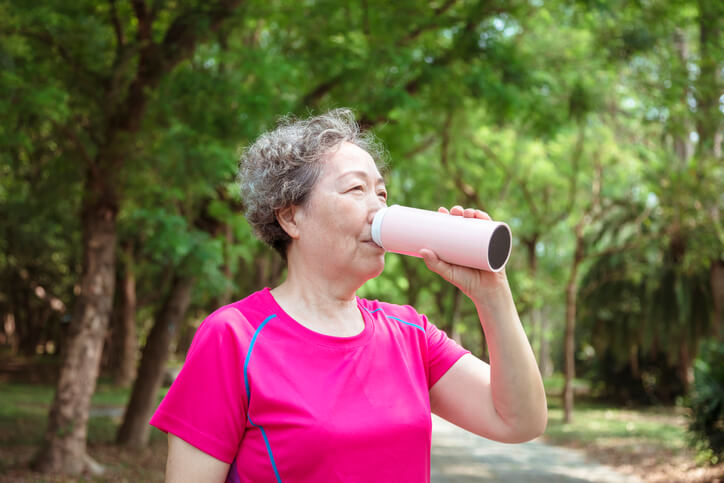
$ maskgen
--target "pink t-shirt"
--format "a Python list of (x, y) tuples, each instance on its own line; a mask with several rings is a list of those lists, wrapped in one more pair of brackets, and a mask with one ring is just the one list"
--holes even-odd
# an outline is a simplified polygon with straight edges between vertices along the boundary
[(365, 324), (363, 331), (352, 337), (327, 336), (306, 328), (284, 313), (267, 288), (212, 313), (197, 330), (182, 370), (149, 423), (175, 435), (214, 457), (231, 464), (227, 481), (260, 483), (286, 481), (343, 482), (424, 482), (430, 480), (431, 417), (429, 389), (466, 351), (412, 308), (357, 298)]

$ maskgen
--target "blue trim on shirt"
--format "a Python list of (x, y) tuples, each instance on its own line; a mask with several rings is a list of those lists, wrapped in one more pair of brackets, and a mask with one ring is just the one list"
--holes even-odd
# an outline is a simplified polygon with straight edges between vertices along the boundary
[(247, 355), (245, 359), (244, 366), (244, 379), (247, 397), (248, 402), (250, 395), (250, 391), (247, 372), (248, 366), (253, 349), (255, 343), (259, 333), (268, 322), (272, 319), (276, 317), (276, 314), (272, 314), (265, 319), (259, 326), (252, 337)]
[(425, 332), (424, 328), (419, 325), (409, 322), (393, 316), (391, 316), (385, 313), (382, 308), (374, 309), (376, 310), (371, 310), (365, 307), (364, 308), (371, 314), (372, 314), (378, 311), (382, 311), (382, 314), (386, 317), (414, 327), (420, 330), (424, 333)]
[[(247, 401), (249, 401), (250, 395), (250, 391), (248, 379), (248, 366), (255, 342), (260, 332), (267, 323), (272, 319), (276, 317), (276, 314), (272, 314), (265, 319), (259, 326), (252, 337), (246, 358), (244, 364), (244, 379), (247, 396)], [(274, 459), (268, 438), (263, 427), (254, 423), (247, 411), (247, 418), (252, 425), (260, 430), (264, 440), (269, 456), (270, 460), (277, 482), (281, 483), (281, 479)]]
[(265, 431), (263, 427), (254, 423), (251, 419), (247, 413), (247, 418), (252, 425), (260, 430), (264, 440), (269, 456), (270, 460), (277, 482), (281, 483), (281, 479), (276, 465), (270, 445), (268, 438)]

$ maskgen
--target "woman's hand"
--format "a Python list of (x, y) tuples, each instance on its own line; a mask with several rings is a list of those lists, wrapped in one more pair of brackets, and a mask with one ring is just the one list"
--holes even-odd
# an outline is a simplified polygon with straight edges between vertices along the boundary
[[(428, 268), (459, 288), (462, 292), (475, 301), (481, 301), (499, 290), (509, 290), (505, 269), (496, 273), (447, 263), (439, 258), (436, 253), (428, 249), (424, 249), (420, 252)], [(474, 218), (486, 220), (492, 220), (488, 214), (480, 210), (468, 208), (464, 210), (461, 206), (457, 205), (448, 210), (442, 206), (438, 211), (453, 216), (462, 216), (466, 218)]]

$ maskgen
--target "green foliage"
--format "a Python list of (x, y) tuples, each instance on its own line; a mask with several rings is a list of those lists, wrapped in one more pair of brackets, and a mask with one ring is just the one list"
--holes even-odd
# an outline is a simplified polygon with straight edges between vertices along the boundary
[[(701, 37), (700, 10), (717, 11), (716, 2), (527, 2), (433, 2), (368, 0), (361, 2), (271, 0), (246, 2), (220, 29), (210, 32), (206, 21), (194, 25), (200, 40), (192, 55), (145, 89), (144, 114), (136, 131), (122, 135), (115, 145), (123, 160), (107, 180), (117, 193), (119, 246), (133, 248), (139, 302), (139, 334), (142, 339), (174, 272), (197, 278), (190, 315), (196, 322), (222, 302), (276, 282), (283, 270), (275, 255), (253, 238), (234, 184), (238, 148), (250, 142), (285, 113), (304, 115), (340, 106), (352, 106), (364, 126), (373, 129), (390, 151), (389, 201), (431, 209), (457, 204), (480, 207), (513, 227), (514, 245), (507, 272), (522, 319), (536, 351), (549, 343), (553, 362), (561, 365), (565, 288), (575, 247), (572, 228), (583, 221), (586, 259), (580, 266), (577, 345), (578, 360), (598, 388), (622, 388), (646, 401), (683, 391), (682, 373), (711, 329), (712, 299), (706, 275), (712, 262), (723, 257), (724, 165), (712, 154), (713, 141), (694, 137), (721, 129), (703, 95), (721, 92), (720, 80), (709, 73), (721, 67), (721, 37)], [(38, 341), (59, 340), (63, 316), (33, 294), (37, 284), (72, 308), (82, 260), (80, 207), (87, 190), (83, 180), (108, 139), (117, 111), (124, 107), (141, 58), (139, 23), (131, 1), (78, 2), (0, 0), (0, 267), (0, 318), (13, 312), (19, 330), (29, 334), (26, 350), (33, 352)], [(364, 286), (359, 295), (414, 305), (480, 355), (483, 341), (474, 307), (417, 260), (389, 254), (384, 274)], [(155, 1), (151, 40), (160, 43), (179, 14), (189, 11), (188, 19), (202, 18), (211, 3)], [(31, 282), (21, 283), (20, 273), (29, 273)]]
[[(672, 402), (686, 390), (686, 381), (682, 379), (681, 368), (690, 365), (689, 355), (695, 351), (699, 340), (711, 330), (711, 316), (712, 310), (708, 267), (692, 271), (684, 269), (669, 257), (669, 240), (651, 239), (647, 234), (636, 249), (600, 258), (592, 264), (581, 283), (581, 295), (578, 301), (581, 339), (591, 344), (595, 357), (589, 361), (583, 360), (583, 368), (589, 370), (588, 374), (601, 389), (601, 394), (622, 402), (633, 401), (651, 403)], [(651, 269), (651, 260), (657, 260), (656, 268)], [(610, 229), (622, 232), (614, 223)]]
[(694, 441), (706, 459), (714, 465), (724, 457), (724, 342), (711, 340), (704, 343), (699, 355), (694, 364), (694, 385), (689, 399), (689, 406), (691, 410), (691, 420), (689, 426)]

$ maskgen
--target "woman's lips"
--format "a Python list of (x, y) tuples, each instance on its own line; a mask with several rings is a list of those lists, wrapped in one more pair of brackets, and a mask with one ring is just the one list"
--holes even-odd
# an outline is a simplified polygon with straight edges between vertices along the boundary
[(366, 240), (362, 243), (368, 244), (372, 246), (381, 250), (383, 248), (378, 245), (378, 244), (371, 240)]

